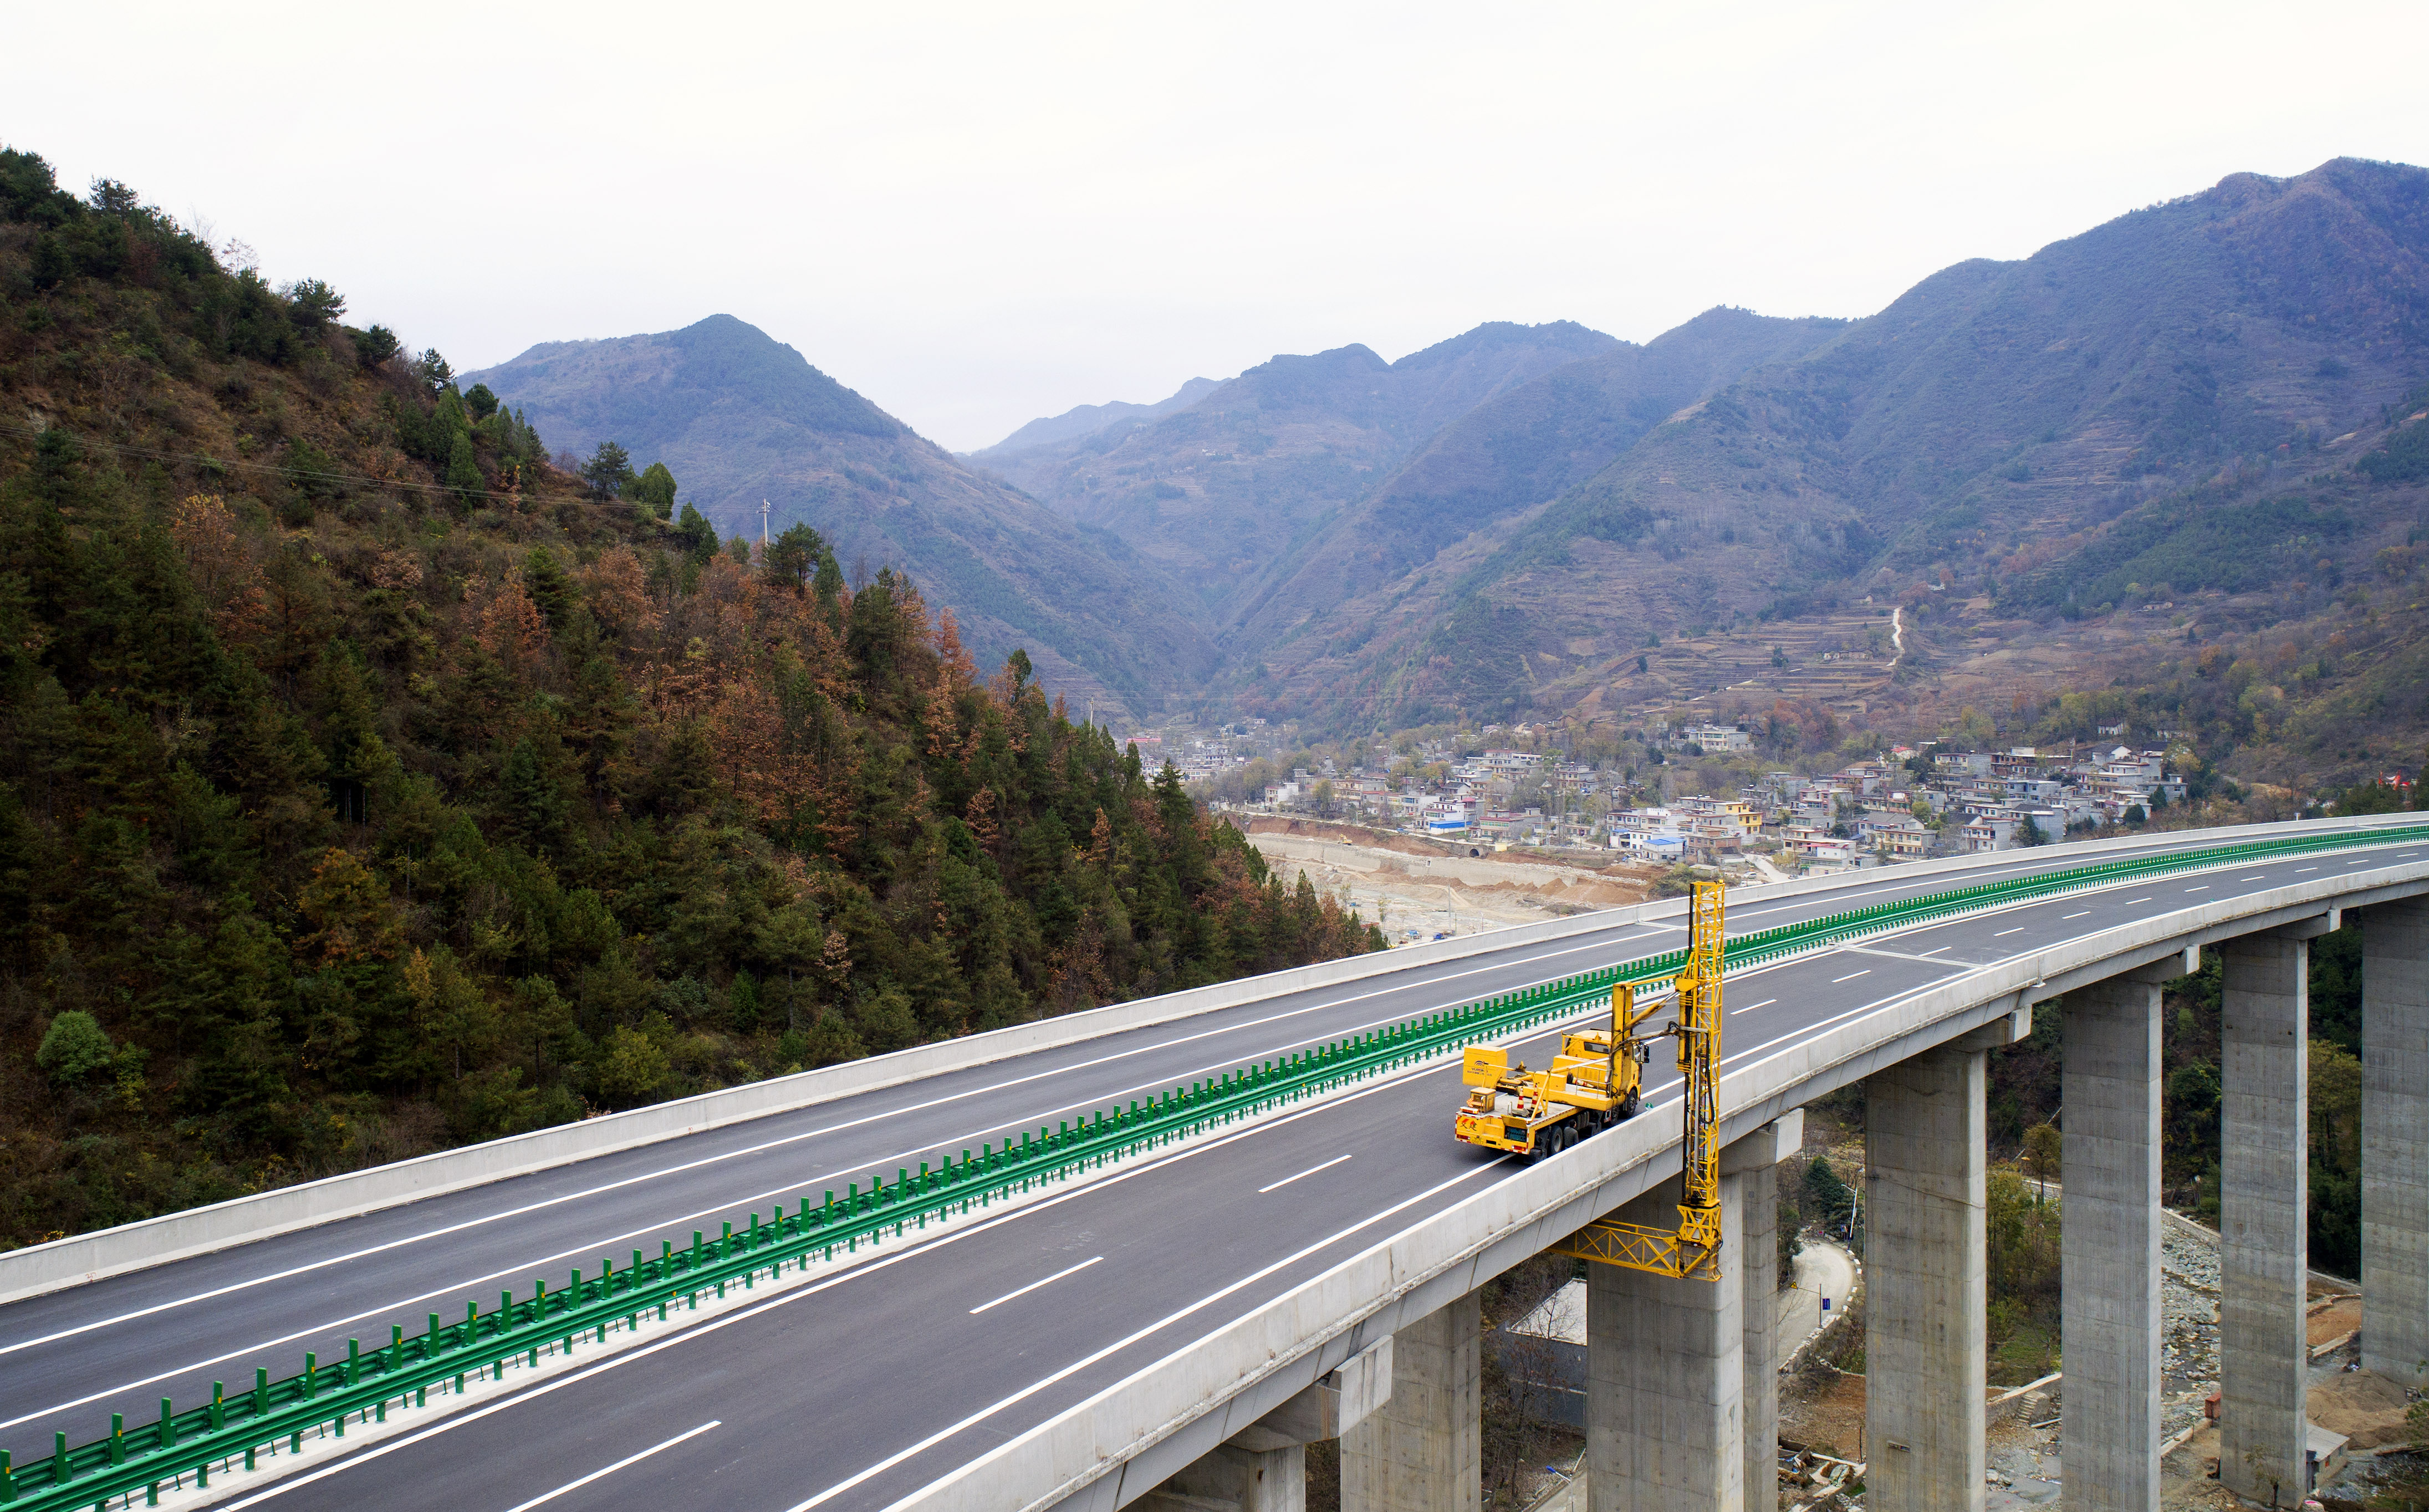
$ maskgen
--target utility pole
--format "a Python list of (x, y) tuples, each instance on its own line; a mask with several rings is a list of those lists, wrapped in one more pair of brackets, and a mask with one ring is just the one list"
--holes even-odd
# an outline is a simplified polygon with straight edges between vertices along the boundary
[(762, 538), (761, 543), (764, 549), (768, 543), (768, 517), (771, 506), (768, 501), (763, 498), (762, 512)]

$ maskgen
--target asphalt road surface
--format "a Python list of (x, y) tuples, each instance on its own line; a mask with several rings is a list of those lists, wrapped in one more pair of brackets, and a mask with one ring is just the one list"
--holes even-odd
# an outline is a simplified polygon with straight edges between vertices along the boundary
[[(986, 1220), (876, 1252), (818, 1280), (467, 1409), (230, 1504), (495, 1507), (712, 1504), (726, 1508), (881, 1507), (1516, 1168), (1448, 1137), (1460, 1085), (1456, 1064), (1387, 1076), (1230, 1133), (1091, 1177)], [(1683, 945), (1676, 917), (1480, 954), (1092, 1040), (397, 1208), (0, 1307), (0, 1442), (29, 1461), (62, 1429), (77, 1443), (106, 1434), (110, 1412), (148, 1422), (162, 1396), (205, 1401), (214, 1379), (248, 1386), (256, 1364), (287, 1375), (314, 1349), (325, 1362), (434, 1311), (460, 1319), (464, 1302), (647, 1249), (733, 1219), (1069, 1117), (1426, 1011)], [(2423, 841), (2161, 878), (1919, 928), (1730, 978), (1723, 1071), (1881, 1004), (2070, 936), (2233, 896), (2429, 853)], [(1859, 872), (1830, 891), (1731, 906), (1732, 935), (1966, 882), (2082, 864), (2094, 858), (2053, 847), (1997, 855), (1962, 877)], [(1655, 1057), (1644, 1116), (1676, 1121), (1676, 1073)], [(2233, 838), (2213, 833), (2142, 846), (2144, 854)], [(1516, 1042), (1522, 1058), (1542, 1055), (1557, 1028)]]

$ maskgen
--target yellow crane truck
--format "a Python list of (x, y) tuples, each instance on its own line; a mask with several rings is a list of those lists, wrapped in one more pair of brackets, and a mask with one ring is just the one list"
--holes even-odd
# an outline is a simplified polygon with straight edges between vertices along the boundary
[(1632, 983), (1612, 990), (1612, 1026), (1565, 1034), (1549, 1069), (1532, 1072), (1499, 1046), (1471, 1045), (1463, 1052), (1462, 1081), (1470, 1090), (1456, 1117), (1455, 1135), (1462, 1142), (1539, 1160), (1636, 1114), (1642, 1108), (1642, 1068), (1649, 1055), (1645, 1043), (1635, 1035), (1636, 1027), (1661, 1005), (1634, 1008)]
[(1697, 880), (1690, 888), (1688, 962), (1675, 980), (1676, 997), (1636, 1008), (1632, 983), (1613, 988), (1611, 1026), (1565, 1035), (1549, 1069), (1532, 1073), (1498, 1046), (1470, 1045), (1463, 1054), (1462, 1079), (1469, 1092), (1455, 1119), (1459, 1141), (1540, 1160), (1635, 1114), (1642, 1107), (1642, 1068), (1649, 1058), (1648, 1037), (1636, 1032), (1642, 1022), (1667, 1003), (1675, 1003), (1675, 1021), (1652, 1037), (1676, 1036), (1683, 1096), (1679, 1225), (1676, 1232), (1604, 1219), (1580, 1230), (1556, 1251), (1589, 1260), (1672, 1276), (1718, 1280), (1720, 1246), (1717, 1079), (1723, 1015), (1724, 886), (1718, 881)]

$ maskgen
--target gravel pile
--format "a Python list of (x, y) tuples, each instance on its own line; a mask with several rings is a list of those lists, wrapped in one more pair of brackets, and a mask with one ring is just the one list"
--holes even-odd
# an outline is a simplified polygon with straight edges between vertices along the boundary
[(2217, 1335), (2220, 1263), (2216, 1241), (2172, 1223), (2162, 1225), (2162, 1257), (2163, 1370), (2167, 1375), (2180, 1382), (2210, 1382), (2218, 1378)]

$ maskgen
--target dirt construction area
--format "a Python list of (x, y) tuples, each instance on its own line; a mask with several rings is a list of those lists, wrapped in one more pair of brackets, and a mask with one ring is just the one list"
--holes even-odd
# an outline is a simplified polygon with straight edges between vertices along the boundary
[[(2347, 1438), (2333, 1473), (2320, 1488), (2320, 1504), (2333, 1512), (2409, 1505), (2408, 1493), (2378, 1501), (2397, 1485), (2415, 1486), (2420, 1472), (2412, 1455), (2379, 1456), (2379, 1449), (2401, 1449), (2412, 1438), (2404, 1419), (2412, 1402), (2401, 1384), (2358, 1367), (2359, 1300), (2347, 1284), (2314, 1274), (2306, 1323), (2312, 1356), (2306, 1405), (2311, 1423)], [(2220, 1450), (2218, 1429), (2204, 1415), (2203, 1401), (2217, 1386), (2218, 1237), (2214, 1231), (2172, 1216), (2163, 1229), (2162, 1265), (2166, 1391), (2162, 1404), (2162, 1506), (2171, 1509), (2241, 1507), (2213, 1478)], [(1823, 1512), (1856, 1512), (1865, 1504), (1858, 1494), (1815, 1494), (1834, 1460), (1859, 1463), (1865, 1459), (1865, 1380), (1859, 1356), (1852, 1372), (1826, 1368), (1806, 1370), (1782, 1383), (1781, 1440), (1806, 1450), (1804, 1485), (1784, 1474), (1779, 1507)], [(2058, 1504), (2066, 1388), (2062, 1375), (2017, 1391), (1993, 1391), (1988, 1421), (1986, 1508), (1991, 1512)]]
[(1456, 936), (1644, 901), (1652, 895), (1656, 872), (1649, 867), (1564, 863), (1538, 852), (1495, 851), (1488, 846), (1454, 845), (1362, 827), (1277, 816), (1255, 816), (1245, 824), (1250, 841), (1288, 885), (1303, 870), (1317, 890), (1334, 896), (1381, 926), (1396, 946), (1442, 934)]

